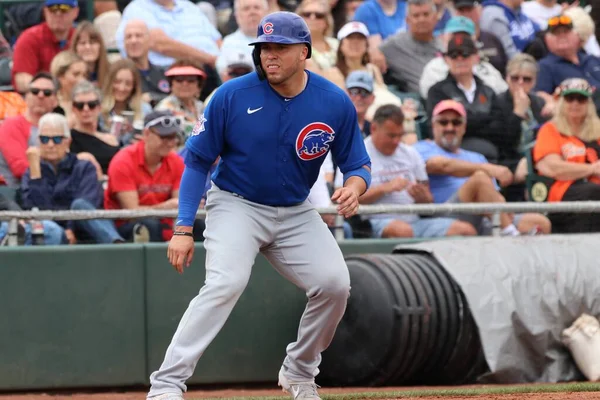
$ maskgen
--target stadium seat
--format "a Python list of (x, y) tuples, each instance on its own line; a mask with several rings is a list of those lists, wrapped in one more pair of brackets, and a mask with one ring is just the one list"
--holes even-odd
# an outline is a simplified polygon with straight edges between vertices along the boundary
[(526, 179), (527, 197), (529, 201), (540, 202), (544, 202), (547, 200), (550, 188), (554, 182), (554, 179), (539, 175), (534, 165), (533, 158), (533, 148), (535, 144), (535, 140), (525, 147), (525, 155), (527, 162), (527, 169), (528, 171)]

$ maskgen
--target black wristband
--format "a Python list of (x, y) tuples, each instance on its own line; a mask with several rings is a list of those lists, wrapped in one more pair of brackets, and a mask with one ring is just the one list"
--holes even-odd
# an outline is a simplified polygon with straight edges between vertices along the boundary
[(173, 236), (185, 236), (194, 237), (193, 233), (191, 232), (178, 231), (174, 231), (173, 234)]

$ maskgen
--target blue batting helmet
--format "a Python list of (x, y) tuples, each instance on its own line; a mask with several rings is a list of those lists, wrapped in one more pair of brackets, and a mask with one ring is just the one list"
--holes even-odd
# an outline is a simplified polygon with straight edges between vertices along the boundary
[(311, 57), (311, 38), (310, 31), (305, 21), (297, 14), (290, 12), (275, 12), (266, 16), (260, 21), (257, 32), (257, 39), (249, 45), (259, 45), (263, 43), (294, 44), (304, 43), (308, 49), (307, 59)]

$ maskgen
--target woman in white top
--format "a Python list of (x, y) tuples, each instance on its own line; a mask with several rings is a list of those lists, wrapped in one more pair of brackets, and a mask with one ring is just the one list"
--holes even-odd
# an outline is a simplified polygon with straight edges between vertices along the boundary
[(332, 37), (333, 27), (333, 18), (329, 7), (329, 3), (323, 0), (303, 0), (295, 11), (305, 20), (310, 30), (312, 43), (312, 54), (311, 59), (307, 60), (307, 69), (318, 74), (322, 75), (324, 71), (335, 66), (337, 60), (338, 40)]

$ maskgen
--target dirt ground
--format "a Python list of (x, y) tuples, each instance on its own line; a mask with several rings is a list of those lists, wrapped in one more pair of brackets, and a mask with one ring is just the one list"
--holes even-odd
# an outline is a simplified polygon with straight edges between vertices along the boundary
[[(46, 393), (0, 394), (0, 400), (124, 400), (145, 400), (146, 391), (129, 391), (124, 392), (82, 393)], [(495, 400), (600, 400), (600, 392), (563, 392), (559, 393), (523, 393), (507, 395), (501, 394), (494, 394), (471, 396), (434, 396), (418, 397), (418, 399), (425, 400), (441, 399), (446, 400), (482, 399)], [(186, 399), (246, 397), (257, 397), (280, 396), (284, 395), (281, 390), (273, 389), (232, 389), (228, 390), (192, 390), (185, 394)], [(392, 387), (384, 388), (323, 388), (319, 391), (322, 396), (336, 394), (370, 392), (396, 392), (420, 390), (427, 389), (427, 390), (442, 389), (438, 387), (419, 388), (405, 387), (392, 388)], [(481, 385), (467, 386), (467, 388), (481, 388)], [(409, 399), (414, 397), (402, 397), (402, 399)], [(460, 387), (452, 387), (454, 391)], [(495, 387), (493, 384), (485, 387)], [(397, 397), (389, 397), (392, 399)]]

